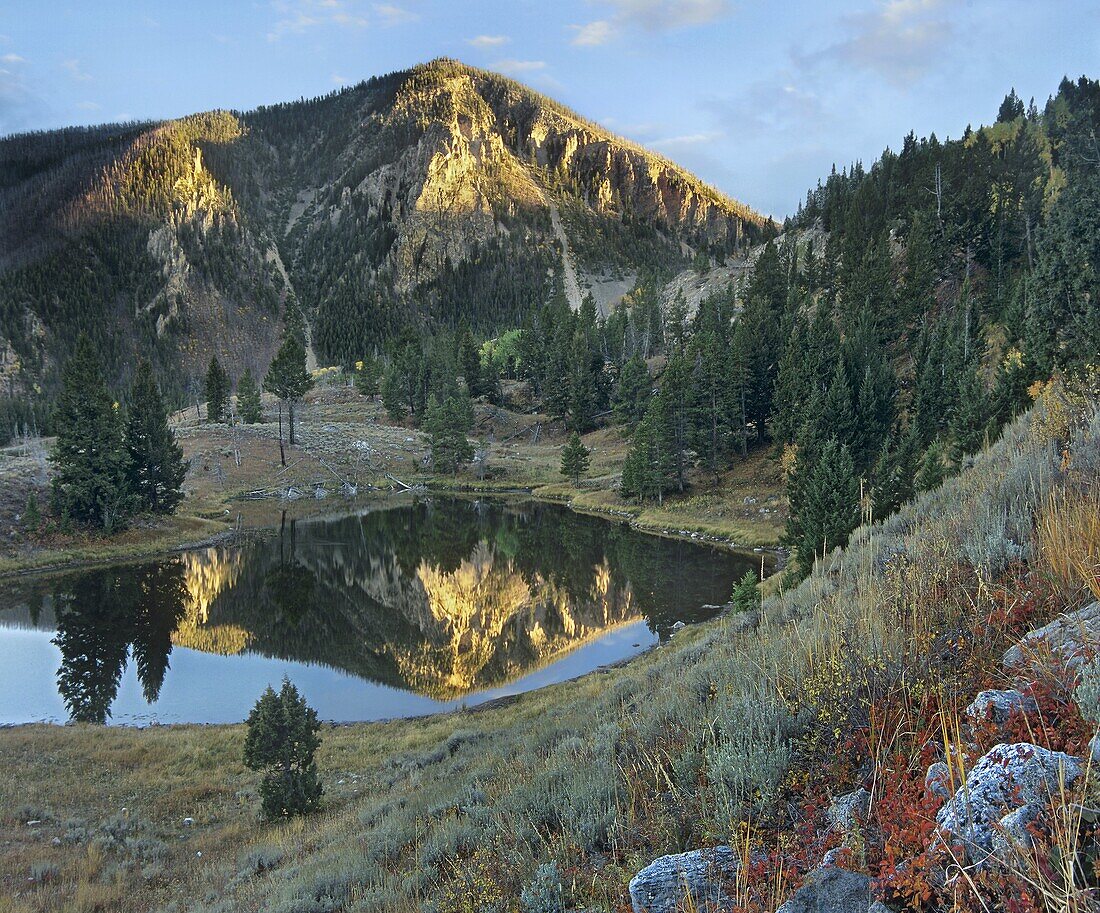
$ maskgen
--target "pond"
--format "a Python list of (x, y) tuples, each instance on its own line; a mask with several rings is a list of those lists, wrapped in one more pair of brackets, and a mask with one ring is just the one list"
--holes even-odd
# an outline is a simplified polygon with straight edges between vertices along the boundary
[(674, 623), (706, 620), (727, 599), (736, 580), (761, 566), (759, 556), (641, 533), (620, 522), (578, 514), (562, 506), (534, 501), (435, 498), (399, 501), (336, 519), (284, 520), (278, 528), (222, 545), (188, 551), (148, 563), (89, 568), (0, 582), (0, 724), (73, 720), (127, 724), (241, 722), (263, 689), (289, 676), (324, 720), (359, 721), (414, 716), (468, 706), (565, 680), (633, 655), (669, 636)]

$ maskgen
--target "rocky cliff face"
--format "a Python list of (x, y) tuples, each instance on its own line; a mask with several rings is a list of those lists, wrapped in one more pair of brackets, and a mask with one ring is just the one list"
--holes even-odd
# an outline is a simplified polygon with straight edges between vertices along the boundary
[[(671, 163), (618, 137), (509, 79), (443, 60), (363, 83), (327, 97), (240, 114), (216, 111), (158, 124), (123, 125), (0, 140), (0, 336), (5, 385), (17, 394), (55, 385), (58, 362), (81, 328), (112, 327), (113, 338), (102, 346), (119, 382), (154, 339), (158, 360), (181, 390), (194, 386), (211, 351), (221, 355), (235, 377), (247, 366), (264, 371), (284, 308), (298, 306), (314, 322), (322, 364), (362, 353), (412, 321), (466, 319), (484, 333), (516, 324), (569, 280), (571, 302), (609, 282), (623, 283), (658, 260), (674, 271), (699, 247), (721, 258), (739, 255), (767, 229), (764, 219)], [(374, 337), (345, 338), (362, 324), (376, 328)]]

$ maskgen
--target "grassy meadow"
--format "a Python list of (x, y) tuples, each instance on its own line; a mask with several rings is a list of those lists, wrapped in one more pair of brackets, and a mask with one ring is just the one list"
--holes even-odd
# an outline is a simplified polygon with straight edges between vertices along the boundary
[[(242, 726), (139, 729), (30, 726), (0, 732), (0, 842), (4, 847), (0, 910), (253, 911), (308, 913), (336, 910), (514, 911), (535, 911), (536, 883), (574, 909), (628, 910), (627, 881), (659, 854), (727, 841), (759, 859), (733, 885), (742, 910), (773, 910), (836, 840), (822, 824), (829, 796), (868, 784), (876, 808), (849, 863), (877, 877), (893, 903), (919, 905), (939, 890), (920, 855), (933, 829), (922, 786), (926, 764), (946, 756), (959, 778), (991, 732), (961, 736), (961, 711), (979, 689), (1006, 684), (998, 657), (1022, 631), (1099, 596), (1100, 413), (1095, 404), (1056, 387), (961, 472), (881, 524), (862, 528), (804, 582), (768, 597), (761, 609), (684, 630), (666, 645), (630, 663), (476, 711), (425, 719), (324, 728), (319, 760), (328, 802), (323, 814), (276, 825), (257, 820), (256, 777), (241, 766)], [(1043, 724), (1028, 740), (1080, 753), (1092, 731), (1071, 694), (1053, 678), (1038, 696)], [(1009, 882), (955, 886), (957, 907), (979, 910), (1012, 887)], [(1043, 878), (1034, 895), (1051, 911), (1080, 890)], [(1040, 873), (1021, 871), (1016, 878), (1041, 881)]]

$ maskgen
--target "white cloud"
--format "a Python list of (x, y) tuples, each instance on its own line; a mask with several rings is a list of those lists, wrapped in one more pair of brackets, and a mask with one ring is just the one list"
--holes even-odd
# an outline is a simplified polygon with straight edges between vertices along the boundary
[(0, 62), (10, 65), (17, 64), (25, 62), (25, 58), (17, 54), (11, 53), (0, 56)]
[(62, 62), (61, 66), (75, 81), (86, 82), (92, 80), (92, 76), (81, 69), (79, 60), (74, 58)]
[(331, 81), (338, 86), (344, 86), (348, 84), (348, 79), (342, 75), (333, 73), (331, 77)]
[(394, 26), (417, 21), (420, 17), (417, 13), (407, 10), (402, 7), (392, 4), (381, 4), (375, 3), (373, 9), (381, 24), (385, 26)]
[[(268, 41), (275, 42), (287, 35), (304, 33), (317, 27), (334, 26), (363, 28), (370, 24), (370, 18), (361, 12), (353, 0), (273, 0), (272, 7), (278, 16), (267, 34)], [(391, 23), (384, 21), (388, 12), (391, 17), (401, 12), (400, 8), (384, 5), (374, 7), (384, 25)]]
[(822, 51), (800, 58), (804, 62), (813, 63), (824, 59), (860, 67), (877, 73), (896, 86), (905, 87), (919, 80), (950, 50), (955, 29), (947, 14), (947, 5), (941, 0), (884, 0), (871, 10), (845, 16), (842, 20), (845, 36)]
[(495, 47), (499, 47), (510, 42), (510, 37), (503, 35), (489, 35), (483, 34), (467, 40), (467, 44), (479, 49), (486, 49)]
[(508, 75), (515, 75), (525, 73), (538, 72), (546, 69), (546, 65), (545, 61), (537, 60), (527, 60), (505, 59), (498, 61), (492, 65), (493, 69), (501, 73)]
[(84, 101), (77, 104), (78, 109), (86, 111), (94, 111), (100, 109), (101, 105), (92, 101)]
[(660, 150), (672, 150), (703, 145), (714, 141), (724, 135), (721, 131), (711, 131), (668, 137), (649, 141), (645, 144), (652, 148)]
[(573, 26), (576, 33), (571, 43), (576, 46), (598, 46), (607, 43), (615, 35), (615, 28), (609, 20), (596, 20), (581, 26)]
[(629, 28), (639, 28), (649, 31), (668, 31), (707, 24), (724, 17), (732, 11), (731, 0), (598, 0), (605, 6), (611, 8), (612, 15), (607, 18), (596, 19), (584, 25), (572, 27), (577, 31), (572, 44), (579, 46), (599, 46), (607, 43)]

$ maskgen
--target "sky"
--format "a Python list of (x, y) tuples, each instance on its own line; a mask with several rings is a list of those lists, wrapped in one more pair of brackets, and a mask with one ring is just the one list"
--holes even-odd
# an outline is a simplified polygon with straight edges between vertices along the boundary
[(1064, 75), (1100, 77), (1100, 4), (1095, 0), (451, 0), (193, 0), (162, 2), (151, 0), (0, 0), (0, 134), (120, 120), (169, 118), (212, 108), (247, 108), (327, 93), (335, 88), (443, 55), (508, 74), (611, 129), (678, 162), (729, 195), (777, 218), (792, 212), (819, 178), (858, 159), (870, 165), (886, 146), (898, 149), (906, 133), (958, 137), (968, 124), (990, 123), (1008, 89), (1042, 105)]

